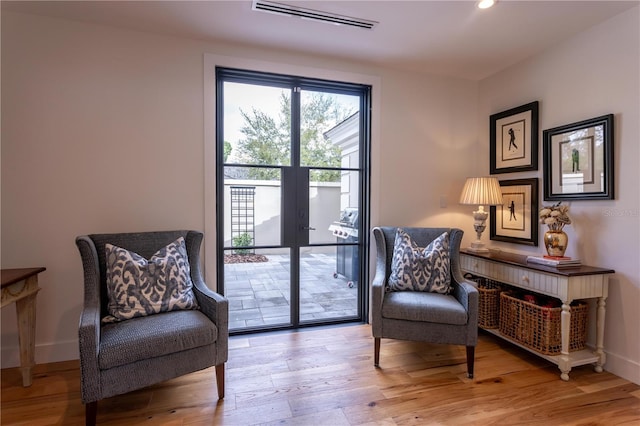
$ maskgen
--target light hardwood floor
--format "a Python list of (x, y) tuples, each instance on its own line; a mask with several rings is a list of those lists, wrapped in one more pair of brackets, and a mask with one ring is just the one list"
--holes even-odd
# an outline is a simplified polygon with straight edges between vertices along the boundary
[[(557, 367), (482, 331), (476, 352), (475, 379), (466, 379), (465, 348), (382, 339), (380, 369), (373, 367), (373, 341), (369, 325), (356, 325), (291, 332), (231, 337), (226, 379), (226, 399), (218, 401), (213, 368), (198, 372), (138, 391), (98, 402), (98, 425), (258, 425), (504, 425), (527, 424), (565, 425), (640, 425), (640, 387), (609, 373), (595, 373), (590, 366), (576, 367), (571, 373), (569, 382), (560, 381)], [(84, 423), (84, 408), (80, 401), (78, 361), (37, 365), (32, 387), (23, 389), (18, 369), (2, 370), (1, 425), (79, 425)]]

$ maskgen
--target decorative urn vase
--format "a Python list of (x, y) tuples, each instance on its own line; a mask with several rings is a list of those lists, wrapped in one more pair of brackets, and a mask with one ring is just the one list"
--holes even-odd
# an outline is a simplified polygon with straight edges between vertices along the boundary
[(563, 230), (565, 225), (571, 224), (571, 220), (568, 214), (569, 208), (567, 205), (562, 205), (560, 202), (551, 206), (544, 206), (539, 212), (540, 223), (547, 225), (548, 229), (544, 235), (544, 245), (549, 256), (560, 257), (564, 256), (567, 248), (568, 238), (567, 234)]
[(568, 237), (566, 233), (562, 230), (547, 230), (544, 235), (544, 242), (546, 250), (549, 256), (560, 257), (564, 256), (565, 252), (567, 248), (568, 241)]

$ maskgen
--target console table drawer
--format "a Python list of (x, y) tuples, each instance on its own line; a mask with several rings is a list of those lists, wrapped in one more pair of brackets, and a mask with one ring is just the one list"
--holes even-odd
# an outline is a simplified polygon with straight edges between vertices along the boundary
[(540, 271), (541, 267), (527, 267), (487, 260), (476, 256), (470, 256), (466, 254), (460, 254), (461, 270), (518, 287), (558, 298), (564, 301), (587, 298), (607, 297), (607, 274), (568, 275), (555, 272)]
[(527, 289), (552, 296), (559, 296), (561, 292), (559, 285), (560, 278), (557, 276), (543, 273), (519, 267), (506, 265), (467, 256), (461, 256), (461, 268), (465, 271), (518, 287)]

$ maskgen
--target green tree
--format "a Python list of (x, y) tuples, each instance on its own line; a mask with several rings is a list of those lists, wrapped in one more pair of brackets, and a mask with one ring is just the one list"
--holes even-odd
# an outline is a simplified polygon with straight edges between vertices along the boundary
[(226, 141), (224, 141), (224, 151), (223, 155), (224, 155), (223, 161), (226, 162), (228, 158), (231, 153), (232, 149), (232, 145), (230, 142)]
[[(290, 95), (282, 92), (280, 99), (279, 110), (274, 117), (253, 107), (250, 112), (240, 110), (244, 123), (241, 132), (245, 137), (238, 142), (237, 153), (240, 163), (263, 165), (290, 165), (290, 138), (291, 118)], [(325, 139), (323, 133), (348, 117), (352, 113), (336, 102), (335, 98), (319, 92), (308, 92), (308, 96), (304, 96), (301, 107), (301, 153), (301, 165), (313, 167), (340, 167), (341, 149)], [(248, 168), (248, 177), (256, 179), (274, 180), (279, 178), (279, 170), (260, 168)], [(316, 171), (311, 176), (312, 181), (340, 181), (340, 171)]]

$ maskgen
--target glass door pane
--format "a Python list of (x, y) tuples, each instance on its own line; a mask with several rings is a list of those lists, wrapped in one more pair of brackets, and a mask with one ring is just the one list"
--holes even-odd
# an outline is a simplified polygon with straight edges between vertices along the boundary
[[(343, 243), (348, 242), (353, 243), (359, 241), (358, 234), (360, 211), (359, 205), (360, 193), (359, 187), (360, 171), (340, 170), (341, 179), (337, 182), (309, 182), (309, 220), (310, 224), (309, 243), (314, 244)], [(309, 176), (313, 176), (312, 169)]]
[[(291, 164), (291, 135), (290, 131), (291, 111), (291, 89), (243, 83), (225, 82), (223, 103), (224, 115), (224, 163), (228, 163), (274, 166), (286, 166)], [(270, 179), (270, 173), (264, 173), (251, 175), (257, 178)]]
[[(233, 167), (226, 166), (225, 171), (224, 194), (223, 202), (226, 207), (224, 211), (224, 245), (236, 247), (240, 245), (263, 246), (281, 246), (282, 220), (281, 214), (282, 204), (282, 182), (280, 169)], [(256, 178), (250, 178), (251, 171), (257, 174), (268, 173), (275, 178), (267, 180)], [(248, 244), (240, 244), (244, 241)]]
[(261, 85), (233, 82), (225, 82), (223, 86), (223, 126), (224, 154), (222, 204), (224, 261), (223, 286), (225, 295), (230, 299), (230, 330), (234, 331), (292, 324), (291, 311), (291, 249), (283, 246), (282, 207), (282, 167), (291, 165), (291, 144), (290, 127), (291, 105), (291, 89)]
[[(360, 122), (359, 118), (360, 96), (332, 93), (320, 91), (302, 90), (300, 97), (301, 106), (300, 121), (301, 134), (300, 139), (300, 165), (315, 168), (322, 167), (341, 168), (341, 162), (345, 156), (351, 158), (351, 164), (346, 167), (357, 168), (359, 163), (359, 151), (360, 139), (359, 134)], [(339, 174), (329, 171), (319, 171), (311, 180), (324, 181), (333, 181), (339, 179)]]
[(309, 168), (308, 206), (309, 210), (309, 247), (300, 247), (300, 322), (320, 322), (358, 318), (361, 289), (359, 285), (361, 247), (359, 243), (360, 223), (359, 219), (361, 194), (360, 152), (361, 137), (360, 130), (360, 97), (314, 91), (301, 91), (301, 165)]
[(291, 325), (290, 311), (291, 291), (290, 266), (291, 262), (289, 251), (284, 249), (255, 249), (246, 254), (238, 254), (241, 250), (229, 250), (224, 250), (225, 256), (224, 270), (225, 284), (225, 295), (229, 300), (229, 324), (230, 330), (239, 330), (278, 325)]
[[(346, 246), (342, 247), (330, 246), (319, 247), (308, 247), (300, 249), (300, 322), (320, 322), (334, 319), (358, 318), (358, 288), (350, 279), (357, 278), (348, 273), (349, 276), (339, 274), (338, 255), (341, 248), (353, 249), (357, 254), (357, 246)], [(355, 271), (359, 270), (359, 264), (354, 264), (346, 266), (350, 269)], [(354, 259), (357, 263), (357, 258), (342, 255), (342, 259)]]

